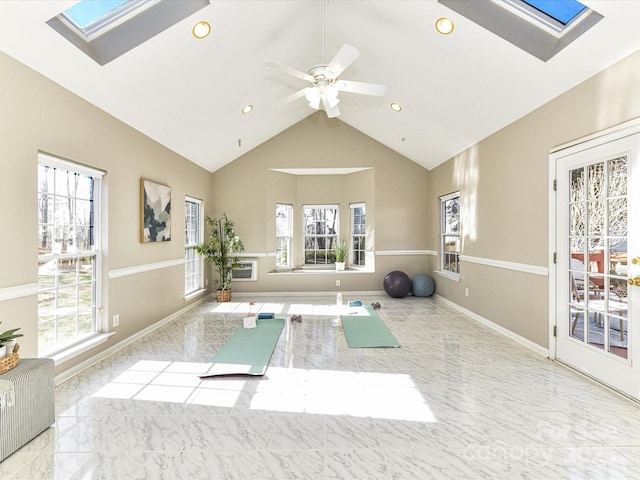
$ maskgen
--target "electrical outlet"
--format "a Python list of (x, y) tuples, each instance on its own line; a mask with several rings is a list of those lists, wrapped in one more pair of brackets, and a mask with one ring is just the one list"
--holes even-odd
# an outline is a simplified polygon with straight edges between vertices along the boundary
[(338, 288), (341, 284), (341, 282), (338, 278), (336, 281), (336, 285)]
[(464, 292), (466, 297), (470, 296), (469, 295), (469, 289), (467, 288), (465, 288)]
[(112, 320), (112, 325), (114, 328), (118, 326), (119, 326), (119, 314), (115, 314), (117, 315), (113, 315)]
[(208, 287), (209, 279), (205, 279), (205, 287)]

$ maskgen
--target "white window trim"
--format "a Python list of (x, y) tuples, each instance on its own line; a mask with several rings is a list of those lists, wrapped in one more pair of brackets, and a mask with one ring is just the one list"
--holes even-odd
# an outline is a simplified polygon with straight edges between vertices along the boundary
[[(357, 202), (349, 204), (350, 210), (350, 245), (348, 257), (350, 261), (350, 267), (358, 269), (364, 269), (367, 264), (367, 260), (366, 249), (364, 250), (365, 254), (365, 263), (362, 265), (353, 265), (353, 252), (352, 250), (354, 237), (357, 235), (354, 232), (354, 212), (355, 208), (362, 208), (365, 213), (365, 219), (366, 217), (366, 202)], [(366, 245), (366, 219), (365, 222), (365, 234), (357, 234), (358, 237), (363, 236), (365, 237), (365, 247)]]
[[(185, 202), (191, 202), (199, 205), (198, 212), (198, 218), (199, 234), (196, 244), (200, 244), (204, 242), (204, 202), (200, 199), (186, 195), (185, 198)], [(201, 294), (206, 291), (204, 284), (204, 261), (200, 256), (199, 263), (199, 285), (195, 290), (188, 292), (185, 291), (184, 296), (185, 300), (189, 300)], [(185, 288), (186, 286), (186, 249), (191, 247), (185, 243)], [(185, 229), (186, 227), (186, 218), (185, 220)]]
[[(288, 219), (289, 223), (289, 233), (288, 258), (288, 265), (276, 265), (276, 270), (288, 270), (293, 268), (293, 245), (294, 241), (293, 236), (293, 220), (294, 210), (292, 204), (280, 203), (276, 203), (276, 212), (279, 207), (288, 207), (290, 215)], [(277, 241), (277, 230), (276, 232), (276, 243)], [(277, 257), (277, 250), (276, 255)]]
[[(438, 269), (435, 273), (443, 277), (456, 281), (460, 281), (460, 273), (453, 272), (449, 270), (444, 269), (444, 257), (445, 253), (444, 236), (447, 235), (444, 230), (444, 224), (445, 218), (444, 205), (447, 201), (457, 197), (459, 200), (461, 197), (460, 191), (456, 191), (439, 197), (440, 225), (439, 237), (440, 249), (440, 255), (438, 265)], [(460, 257), (462, 253), (461, 249), (458, 253), (458, 265), (460, 265)], [(461, 239), (462, 235), (460, 227), (457, 236)], [(460, 201), (459, 204), (460, 209)]]
[(102, 193), (104, 181), (105, 171), (57, 157), (42, 151), (38, 151), (38, 165), (70, 171), (95, 178), (99, 184), (94, 193), (94, 204), (98, 207), (94, 211), (94, 223), (97, 227), (99, 233), (94, 238), (94, 244), (96, 249), (95, 276), (96, 280), (95, 297), (95, 331), (76, 342), (61, 348), (56, 349), (49, 352), (42, 352), (38, 354), (49, 354), (57, 364), (77, 356), (106, 341), (112, 333), (108, 333), (109, 326), (108, 321), (104, 315), (104, 309), (102, 305), (103, 291), (105, 284), (103, 277), (103, 251), (107, 237), (106, 220), (106, 216), (104, 211), (106, 207), (102, 201)]
[(303, 204), (301, 212), (302, 216), (302, 260), (301, 264), (303, 269), (308, 270), (335, 270), (334, 264), (328, 264), (324, 265), (312, 264), (307, 265), (305, 262), (305, 240), (307, 236), (305, 230), (304, 215), (305, 209), (309, 208), (318, 209), (335, 209), (337, 213), (336, 224), (336, 240), (340, 239), (340, 204)]

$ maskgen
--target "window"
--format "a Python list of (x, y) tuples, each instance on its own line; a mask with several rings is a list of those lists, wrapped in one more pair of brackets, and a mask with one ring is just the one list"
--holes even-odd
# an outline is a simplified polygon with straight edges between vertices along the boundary
[(293, 208), (291, 205), (277, 204), (276, 207), (276, 268), (285, 268), (292, 267), (292, 230)]
[(45, 22), (52, 28), (100, 65), (104, 65), (141, 44), (210, 4), (210, 0), (170, 1), (146, 0), (82, 0)]
[(100, 195), (103, 172), (45, 155), (40, 153), (38, 169), (38, 344), (39, 356), (54, 354), (79, 343), (98, 333), (99, 329), (97, 313), (99, 308), (101, 255), (100, 248)]
[(437, 0), (442, 4), (541, 60), (546, 62), (581, 36), (603, 19), (603, 15), (574, 0), (517, 0), (481, 1)]
[(303, 223), (304, 265), (322, 265), (335, 264), (335, 254), (334, 250), (338, 237), (338, 230), (339, 221), (338, 216), (339, 210), (337, 205), (312, 205), (303, 207)]
[(196, 252), (196, 246), (203, 242), (203, 222), (202, 201), (192, 198), (187, 197), (185, 203), (185, 296), (203, 289), (203, 271), (204, 259)]
[(352, 234), (351, 243), (351, 253), (352, 265), (361, 266), (365, 266), (365, 250), (366, 222), (365, 213), (366, 209), (364, 203), (350, 204), (351, 214), (351, 230)]
[(460, 236), (460, 211), (459, 207), (460, 193), (456, 192), (440, 198), (441, 206), (441, 249), (442, 253), (441, 260), (441, 271), (448, 272), (459, 276)]
[(572, 20), (578, 17), (581, 13), (587, 9), (585, 5), (575, 0), (566, 0), (562, 1), (554, 0), (523, 0), (523, 3), (530, 5), (540, 12), (563, 25), (567, 25)]

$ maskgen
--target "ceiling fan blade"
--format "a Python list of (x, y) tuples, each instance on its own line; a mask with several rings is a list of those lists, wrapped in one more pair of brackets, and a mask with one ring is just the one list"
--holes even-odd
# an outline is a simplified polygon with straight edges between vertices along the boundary
[(343, 46), (325, 68), (324, 73), (327, 78), (334, 79), (338, 77), (359, 55), (359, 51), (354, 47), (345, 43)]
[(376, 96), (380, 96), (384, 95), (387, 86), (383, 85), (363, 82), (350, 81), (346, 80), (339, 80), (334, 83), (338, 90), (347, 92), (351, 93), (355, 93)]
[(293, 68), (279, 63), (274, 61), (267, 61), (265, 65), (275, 69), (277, 69), (297, 78), (311, 82), (313, 82), (315, 78), (310, 75), (297, 70)]
[(330, 102), (325, 93), (322, 96), (322, 103), (328, 118), (334, 118), (340, 115), (340, 112), (338, 106), (339, 101), (340, 100), (336, 99), (332, 107)]
[(283, 106), (304, 96), (306, 88), (304, 88), (300, 90), (279, 100), (275, 102), (275, 105), (279, 106)]

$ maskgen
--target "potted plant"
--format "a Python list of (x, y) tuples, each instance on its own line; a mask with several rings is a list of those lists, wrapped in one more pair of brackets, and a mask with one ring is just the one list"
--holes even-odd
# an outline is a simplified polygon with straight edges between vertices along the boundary
[(232, 269), (240, 267), (240, 260), (236, 254), (244, 250), (244, 246), (242, 241), (235, 231), (235, 225), (224, 212), (221, 217), (217, 219), (206, 216), (206, 222), (210, 229), (208, 243), (204, 243), (196, 247), (197, 253), (203, 256), (207, 262), (212, 263), (216, 266), (220, 278), (214, 283), (218, 286), (216, 296), (217, 300), (223, 302), (231, 300)]
[(343, 240), (339, 240), (336, 245), (335, 250), (335, 263), (336, 271), (344, 271), (345, 269), (348, 252), (348, 247), (347, 243)]
[[(12, 354), (16, 343), (16, 339), (23, 336), (23, 334), (14, 333), (21, 329), (17, 328), (0, 333), (0, 347), (5, 347), (5, 354), (0, 356), (1, 357)], [(2, 323), (0, 320), (0, 324)]]

